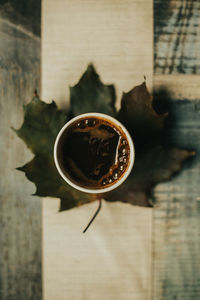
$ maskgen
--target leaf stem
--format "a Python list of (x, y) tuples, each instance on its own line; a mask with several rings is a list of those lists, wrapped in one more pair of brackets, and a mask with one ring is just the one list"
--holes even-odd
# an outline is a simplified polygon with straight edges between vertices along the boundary
[(102, 205), (102, 201), (103, 200), (99, 199), (99, 205), (94, 215), (86, 227), (83, 231), (83, 233), (85, 233), (92, 223), (96, 217), (100, 210)]

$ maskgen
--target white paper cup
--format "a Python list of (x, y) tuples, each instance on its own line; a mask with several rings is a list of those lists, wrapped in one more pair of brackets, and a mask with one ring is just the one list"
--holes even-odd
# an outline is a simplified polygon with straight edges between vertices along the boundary
[[(78, 190), (83, 192), (96, 194), (99, 193), (104, 193), (112, 190), (117, 188), (119, 186), (126, 180), (130, 173), (132, 169), (134, 163), (135, 157), (135, 152), (133, 142), (131, 137), (127, 130), (119, 121), (112, 117), (105, 114), (99, 113), (86, 113), (78, 116), (72, 119), (64, 125), (58, 134), (56, 138), (55, 144), (54, 147), (54, 159), (56, 167), (59, 173), (62, 177), (69, 185)], [(63, 135), (69, 126), (74, 122), (86, 117), (101, 118), (109, 122), (109, 121), (113, 124), (120, 128), (125, 135), (127, 139), (129, 146), (130, 149), (128, 166), (127, 168), (120, 178), (116, 182), (111, 185), (106, 187), (107, 186), (97, 189), (93, 189), (81, 186), (71, 181), (71, 180), (67, 175), (63, 173), (58, 157), (58, 146), (61, 139)]]

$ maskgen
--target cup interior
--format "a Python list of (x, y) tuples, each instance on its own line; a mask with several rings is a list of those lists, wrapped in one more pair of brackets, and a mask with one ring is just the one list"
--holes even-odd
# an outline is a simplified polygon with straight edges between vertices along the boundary
[[(54, 145), (54, 159), (56, 167), (59, 173), (62, 177), (69, 185), (78, 190), (84, 192), (97, 194), (95, 193), (104, 193), (112, 190), (116, 188), (124, 182), (130, 173), (132, 169), (134, 162), (135, 158), (135, 154), (134, 145), (131, 137), (124, 125), (122, 124), (117, 120), (112, 117), (105, 114), (97, 113), (85, 113), (87, 114), (82, 114), (72, 119), (64, 125), (58, 134)], [(66, 172), (64, 172), (63, 166), (61, 162), (60, 155), (58, 150), (61, 142), (68, 129), (71, 126), (76, 122), (82, 119), (87, 118), (91, 118), (91, 117), (105, 120), (114, 125), (121, 130), (126, 137), (127, 142), (128, 140), (129, 150), (129, 158), (128, 165), (125, 171), (121, 177), (115, 182), (112, 185), (108, 186), (103, 186), (99, 188), (94, 189), (90, 187), (80, 185), (75, 182), (68, 176)]]

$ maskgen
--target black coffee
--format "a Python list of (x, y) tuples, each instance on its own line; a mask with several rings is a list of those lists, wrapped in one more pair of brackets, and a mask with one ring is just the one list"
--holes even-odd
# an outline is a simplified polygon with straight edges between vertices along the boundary
[(113, 184), (121, 178), (128, 167), (129, 163), (130, 149), (126, 136), (120, 127), (116, 127), (112, 122), (105, 119), (94, 117), (86, 117), (88, 118), (83, 118), (76, 121), (69, 126), (63, 134), (58, 145), (58, 158), (59, 164), (64, 174), (73, 182), (78, 185), (86, 188), (95, 189), (104, 188)]

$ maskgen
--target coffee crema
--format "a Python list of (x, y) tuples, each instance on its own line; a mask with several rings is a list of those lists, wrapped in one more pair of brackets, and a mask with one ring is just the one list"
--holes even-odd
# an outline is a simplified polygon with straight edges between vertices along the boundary
[(60, 168), (65, 175), (74, 183), (85, 188), (94, 189), (105, 188), (114, 184), (122, 178), (128, 167), (130, 162), (130, 147), (126, 136), (121, 127), (114, 124), (114, 123), (103, 118), (88, 116), (89, 117), (81, 118), (69, 125), (63, 133), (58, 145), (57, 151)]

